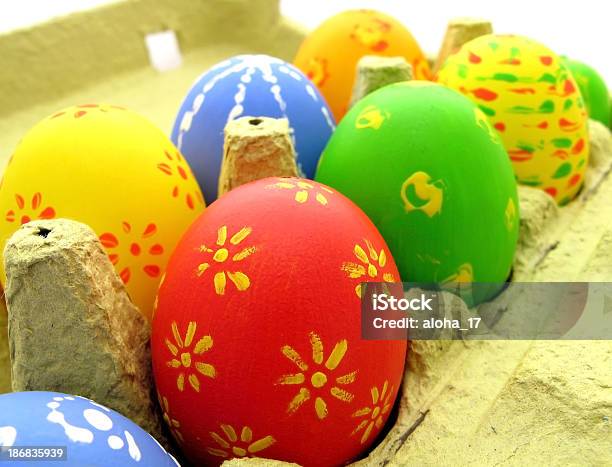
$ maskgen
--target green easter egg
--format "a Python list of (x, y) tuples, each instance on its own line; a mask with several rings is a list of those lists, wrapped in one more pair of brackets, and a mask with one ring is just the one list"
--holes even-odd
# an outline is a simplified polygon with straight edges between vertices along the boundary
[(497, 133), (490, 125), (485, 115), (467, 98), (443, 86), (423, 81), (412, 81), (383, 87), (359, 101), (341, 121), (321, 157), (315, 179), (334, 188), (355, 202), (371, 219), (384, 237), (396, 261), (403, 281), (453, 286), (460, 282), (465, 290), (474, 282), (492, 284), (475, 286), (468, 302), (479, 303), (495, 295), (510, 274), (518, 235), (519, 218), (517, 188), (511, 164)]
[(608, 90), (605, 82), (601, 75), (594, 69), (588, 65), (584, 63), (564, 57), (564, 61), (572, 73), (577, 83), (586, 106), (590, 118), (602, 122), (606, 127), (610, 127), (610, 104)]

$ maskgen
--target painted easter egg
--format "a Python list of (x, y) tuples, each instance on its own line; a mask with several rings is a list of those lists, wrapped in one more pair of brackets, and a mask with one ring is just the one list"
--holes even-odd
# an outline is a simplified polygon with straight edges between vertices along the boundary
[(318, 183), (298, 178), (268, 178), (236, 188), (211, 205), (186, 233), (173, 254), (158, 296), (158, 304), (153, 321), (152, 350), (155, 381), (174, 434), (193, 465), (218, 464), (227, 458), (253, 456), (290, 461), (305, 465), (341, 465), (363, 453), (379, 434), (390, 413), (401, 381), (406, 349), (406, 341), (377, 341), (361, 339), (360, 300), (362, 282), (393, 282), (399, 279), (397, 268), (382, 237), (364, 213), (342, 195)]
[(228, 121), (244, 116), (259, 116), (288, 119), (296, 153), (298, 169), (304, 177), (312, 178), (321, 153), (335, 127), (335, 123), (326, 102), (316, 88), (304, 74), (292, 65), (280, 59), (264, 55), (241, 55), (229, 59), (215, 65), (198, 78), (183, 101), (175, 121), (171, 139), (185, 156), (202, 188), (206, 202), (210, 204), (217, 198), (218, 181), (223, 157), (224, 128)]
[[(88, 224), (98, 235), (132, 299), (144, 315), (150, 317), (156, 292), (169, 255), (183, 232), (204, 209), (204, 202), (198, 185), (183, 157), (161, 130), (134, 112), (113, 105), (85, 105), (65, 109), (43, 120), (27, 133), (17, 147), (5, 171), (0, 190), (0, 205), (3, 211), (0, 220), (0, 245), (3, 249), (6, 241), (22, 224), (35, 219), (68, 218)], [(0, 260), (0, 279), (5, 283), (4, 262)]]
[(439, 82), (463, 93), (473, 100), (487, 116), (494, 127), (499, 133), (513, 165), (517, 182), (547, 191), (561, 205), (568, 203), (581, 188), (588, 163), (589, 145), (586, 109), (576, 83), (571, 73), (558, 56), (545, 46), (526, 38), (517, 36), (485, 35), (466, 43), (459, 52), (449, 57), (439, 73)]
[(48, 461), (44, 465), (61, 465), (73, 467), (88, 466), (92, 467), (119, 466), (175, 467), (179, 465), (173, 457), (150, 435), (133, 422), (116, 412), (83, 397), (54, 392), (38, 391), (8, 393), (0, 395), (0, 461), (15, 461), (9, 465), (17, 465), (26, 460)]
[(606, 83), (602, 76), (594, 69), (585, 63), (575, 60), (563, 57), (563, 61), (570, 70), (577, 83), (586, 106), (590, 118), (599, 121), (607, 127), (610, 127), (610, 100)]
[(345, 11), (330, 18), (309, 34), (300, 47), (294, 60), (294, 64), (306, 73), (324, 95), (338, 122), (347, 112), (356, 75), (356, 69), (359, 59), (366, 55), (395, 56), (402, 56), (413, 66), (413, 73), (416, 79), (430, 79), (429, 65), (420, 47), (408, 29), (395, 19), (378, 11), (362, 9)]
[(358, 102), (340, 123), (321, 158), (315, 179), (336, 189), (354, 201), (370, 217), (385, 239), (397, 263), (403, 281), (440, 284), (473, 283), (492, 283), (488, 286), (479, 286), (469, 301), (475, 304), (496, 294), (510, 274), (518, 232), (518, 205), (516, 184), (509, 161), (497, 133), (493, 130), (482, 111), (465, 97), (445, 87), (426, 81), (412, 81), (388, 86), (378, 90)]

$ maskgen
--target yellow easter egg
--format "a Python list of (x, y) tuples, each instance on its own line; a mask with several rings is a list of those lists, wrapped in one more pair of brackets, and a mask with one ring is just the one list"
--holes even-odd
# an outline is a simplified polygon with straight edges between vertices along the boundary
[(513, 165), (517, 181), (522, 184), (539, 188), (549, 193), (561, 205), (568, 203), (577, 193), (582, 185), (588, 163), (589, 145), (586, 108), (573, 76), (564, 63), (556, 54), (543, 45), (524, 37), (504, 35), (485, 35), (468, 42), (455, 54), (449, 57), (439, 73), (438, 82), (461, 92), (473, 100), (487, 116), (494, 127), (499, 133)]
[[(18, 145), (7, 166), (0, 187), (0, 245), (2, 249), (10, 236), (23, 224), (35, 219), (70, 218), (87, 224), (96, 232), (134, 302), (146, 317), (151, 318), (157, 289), (168, 259), (181, 235), (206, 206), (198, 185), (183, 157), (161, 130), (140, 115), (118, 106), (92, 104), (67, 108), (43, 120), (28, 132)], [(0, 261), (0, 282), (5, 283), (4, 261)]]

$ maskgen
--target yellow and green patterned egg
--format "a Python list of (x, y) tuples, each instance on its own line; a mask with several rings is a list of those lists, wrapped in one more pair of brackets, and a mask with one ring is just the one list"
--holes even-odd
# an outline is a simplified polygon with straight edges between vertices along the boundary
[(517, 181), (522, 184), (539, 188), (550, 194), (561, 205), (568, 203), (580, 190), (588, 163), (589, 145), (587, 123), (588, 118), (587, 111), (575, 80), (564, 62), (553, 52), (542, 44), (520, 36), (502, 35), (485, 35), (466, 43), (459, 52), (449, 57), (438, 75), (438, 82), (463, 93), (476, 103), (499, 133), (513, 165)]

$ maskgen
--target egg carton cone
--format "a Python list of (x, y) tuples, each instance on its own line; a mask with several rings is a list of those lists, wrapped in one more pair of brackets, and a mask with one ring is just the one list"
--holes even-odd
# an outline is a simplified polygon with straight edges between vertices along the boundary
[(277, 119), (267, 117), (245, 116), (229, 122), (225, 127), (224, 152), (219, 180), (218, 191), (219, 196), (246, 183), (268, 177), (298, 177), (298, 172), (296, 161), (296, 156), (291, 137), (288, 120), (284, 118)]
[(374, 91), (384, 86), (398, 82), (413, 80), (413, 74), (412, 65), (408, 63), (404, 57), (392, 57), (372, 56), (368, 55), (361, 58), (357, 65), (356, 77), (351, 100), (351, 107), (359, 100)]
[(5, 292), (8, 311), (8, 341), (11, 359), (12, 391), (54, 391), (83, 396), (114, 409), (135, 422), (163, 443), (168, 444), (161, 432), (161, 422), (152, 393), (153, 383), (150, 355), (150, 324), (131, 301), (123, 283), (115, 271), (96, 234), (86, 225), (71, 220), (56, 219), (29, 222), (16, 231), (7, 242), (4, 252), (7, 279)]
[(483, 19), (473, 18), (456, 18), (448, 22), (446, 31), (441, 48), (439, 52), (433, 68), (434, 75), (442, 67), (447, 57), (460, 49), (464, 44), (477, 37), (492, 33), (493, 31), (491, 22)]

